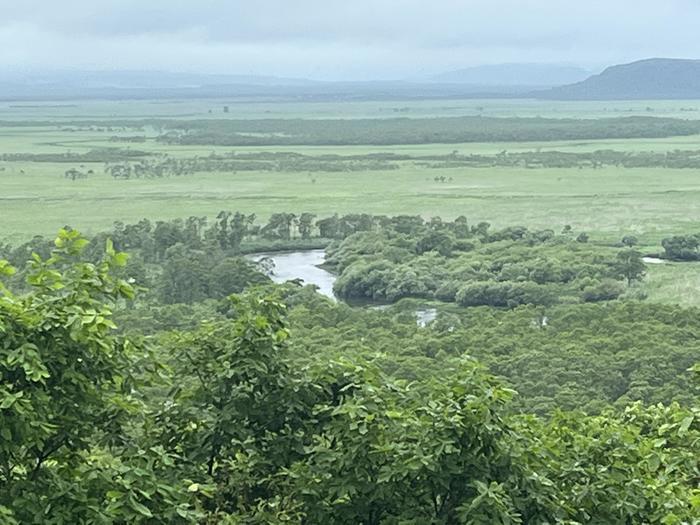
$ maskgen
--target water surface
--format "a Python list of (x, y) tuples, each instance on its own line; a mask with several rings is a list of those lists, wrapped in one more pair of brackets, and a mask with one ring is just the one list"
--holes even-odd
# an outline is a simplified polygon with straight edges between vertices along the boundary
[(336, 276), (324, 269), (319, 267), (325, 260), (325, 253), (324, 249), (314, 250), (289, 252), (259, 253), (249, 256), (252, 260), (259, 261), (265, 258), (269, 259), (275, 264), (269, 276), (275, 283), (282, 283), (292, 280), (300, 279), (305, 284), (311, 284), (317, 286), (320, 293), (334, 299), (333, 286)]
[[(320, 293), (336, 301), (333, 291), (333, 285), (337, 277), (319, 266), (325, 262), (325, 250), (314, 250), (287, 252), (261, 253), (252, 254), (247, 257), (256, 262), (272, 261), (269, 275), (274, 282), (283, 283), (292, 280), (302, 280), (304, 284), (311, 284), (317, 286)], [(437, 318), (438, 312), (437, 308), (421, 308), (414, 312), (417, 324), (421, 327), (425, 327)], [(384, 310), (392, 306), (387, 304), (377, 305), (365, 304), (360, 305), (376, 310)]]

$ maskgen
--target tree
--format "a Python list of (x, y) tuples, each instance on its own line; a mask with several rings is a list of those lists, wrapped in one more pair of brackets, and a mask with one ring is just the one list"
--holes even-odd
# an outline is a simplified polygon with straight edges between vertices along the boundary
[(420, 254), (435, 250), (443, 256), (448, 257), (451, 255), (454, 242), (454, 236), (449, 232), (442, 230), (430, 230), (417, 240), (416, 250)]
[[(113, 336), (112, 304), (133, 297), (133, 290), (128, 283), (113, 277), (112, 270), (126, 263), (126, 254), (114, 252), (111, 242), (107, 243), (104, 260), (97, 264), (77, 261), (88, 242), (73, 230), (61, 230), (55, 241), (55, 249), (49, 260), (34, 256), (28, 281), (34, 290), (23, 296), (15, 296), (0, 286), (0, 466), (0, 518), (3, 523), (143, 523), (154, 516), (175, 523), (196, 520), (186, 491), (171, 483), (163, 465), (174, 461), (162, 451), (135, 446), (127, 431), (128, 423), (135, 423), (142, 408), (135, 393), (136, 384), (134, 355), (145, 351), (128, 341)], [(11, 273), (10, 266), (0, 261), (0, 273)]]
[(175, 222), (171, 222), (159, 221), (156, 226), (153, 232), (153, 239), (158, 260), (163, 258), (167, 249), (182, 241), (182, 231)]
[(696, 235), (687, 235), (685, 236), (675, 236), (668, 238), (662, 239), (662, 245), (665, 251), (666, 257), (670, 259), (683, 260), (698, 260), (700, 257), (698, 250), (700, 247), (700, 236)]
[(237, 254), (240, 250), (240, 245), (247, 235), (248, 233), (249, 218), (245, 215), (237, 211), (230, 219), (229, 228), (230, 226), (230, 232), (228, 238), (228, 246)]
[(229, 246), (229, 234), (228, 230), (229, 226), (229, 220), (231, 216), (231, 212), (221, 211), (216, 217), (218, 221), (215, 226), (216, 228), (216, 235), (220, 248), (226, 250)]
[(337, 214), (320, 220), (315, 223), (319, 229), (319, 233), (322, 238), (334, 239), (339, 238), (339, 219)]
[(622, 238), (621, 243), (628, 248), (632, 248), (632, 247), (637, 245), (638, 241), (637, 237), (631, 235), (627, 235)]
[[(517, 523), (516, 518), (544, 522), (553, 515), (547, 507), (547, 491), (538, 479), (527, 481), (528, 467), (508, 460), (511, 436), (501, 413), (511, 392), (496, 386), (475, 364), (465, 360), (447, 381), (435, 381), (423, 386), (392, 381), (366, 363), (334, 362), (326, 364), (313, 383), (324, 386), (328, 396), (325, 405), (319, 406), (318, 418), (322, 425), (304, 461), (295, 463), (292, 473), (309, 523), (437, 523)], [(527, 491), (518, 489), (528, 484)]]
[(641, 252), (630, 249), (621, 251), (617, 255), (617, 259), (616, 270), (620, 276), (627, 280), (627, 286), (631, 286), (634, 281), (638, 281), (642, 279), (647, 271), (645, 266)]
[(490, 227), (490, 223), (486, 222), (479, 222), (476, 226), (472, 226), (471, 230), (472, 234), (476, 235), (483, 238), (487, 236)]
[(241, 257), (235, 258), (226, 258), (214, 266), (207, 272), (208, 286), (208, 296), (215, 298), (224, 298), (230, 295), (243, 292), (247, 288), (252, 285), (269, 283), (270, 279), (264, 274), (260, 272), (257, 267)]
[(313, 222), (316, 217), (316, 215), (307, 212), (301, 214), (298, 218), (298, 229), (302, 239), (307, 239), (311, 238), (313, 225)]
[(458, 216), (454, 221), (452, 225), (453, 230), (457, 238), (463, 239), (469, 237), (471, 233), (468, 224), (468, 219), (464, 216)]
[(284, 355), (288, 333), (284, 323), (285, 306), (273, 297), (255, 293), (231, 299), (233, 321), (209, 323), (190, 333), (177, 334), (169, 347), (175, 373), (171, 393), (172, 403), (167, 403), (157, 416), (160, 440), (166, 450), (183, 455), (190, 470), (185, 474), (217, 489), (212, 498), (200, 493), (203, 505), (210, 509), (213, 522), (215, 516), (244, 516), (251, 519), (275, 499), (276, 478), (300, 456), (302, 432), (298, 409), (310, 416), (311, 407), (305, 405), (306, 395), (302, 392), (294, 393), (294, 376)]
[(266, 225), (261, 229), (261, 233), (265, 238), (272, 239), (290, 240), (292, 235), (292, 226), (296, 217), (295, 214), (289, 213), (274, 213), (271, 216)]
[(162, 273), (159, 278), (158, 292), (159, 298), (164, 304), (185, 303), (191, 303), (205, 299), (208, 295), (208, 284), (207, 275), (211, 262), (202, 251), (189, 250), (182, 244), (177, 244), (167, 249), (162, 266)]

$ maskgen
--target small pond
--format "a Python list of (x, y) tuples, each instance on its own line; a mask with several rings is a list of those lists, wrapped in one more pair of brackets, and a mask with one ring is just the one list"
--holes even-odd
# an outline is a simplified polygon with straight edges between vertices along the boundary
[(651, 264), (665, 264), (669, 261), (655, 257), (643, 257), (642, 259), (644, 263)]

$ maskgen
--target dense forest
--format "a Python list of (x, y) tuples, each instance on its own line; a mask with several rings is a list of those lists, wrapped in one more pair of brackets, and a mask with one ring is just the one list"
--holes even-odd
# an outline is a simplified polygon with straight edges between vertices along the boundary
[[(512, 227), (496, 230), (484, 221), (470, 226), (464, 216), (449, 222), (436, 217), (427, 221), (419, 216), (375, 216), (368, 214), (335, 215), (319, 219), (312, 213), (275, 213), (262, 225), (253, 214), (221, 211), (212, 222), (205, 217), (190, 217), (185, 220), (151, 222), (145, 219), (135, 224), (116, 223), (112, 231), (94, 236), (86, 250), (95, 261), (102, 255), (104, 242), (109, 237), (116, 248), (133, 254), (128, 266), (130, 277), (161, 294), (161, 302), (191, 302), (215, 295), (226, 295), (243, 290), (251, 276), (243, 269), (252, 265), (238, 257), (246, 253), (328, 247), (326, 265), (339, 275), (335, 293), (346, 299), (392, 302), (405, 297), (432, 298), (464, 305), (516, 306), (520, 304), (554, 304), (558, 302), (591, 302), (614, 299), (625, 293), (633, 295), (633, 284), (645, 275), (642, 254), (634, 249), (635, 237), (627, 236), (614, 246), (590, 242), (586, 232), (575, 232), (566, 225), (559, 234), (551, 230), (531, 231), (524, 227)], [(48, 240), (39, 237), (16, 247), (0, 245), (0, 255), (22, 270), (34, 251), (47, 258), (52, 245)], [(24, 276), (21, 271), (14, 279), (20, 285)]]
[[(0, 341), (0, 516), (3, 523), (331, 523), (343, 524), (696, 523), (699, 512), (700, 420), (697, 373), (700, 310), (645, 303), (637, 288), (646, 271), (632, 235), (611, 246), (572, 230), (493, 229), (487, 224), (404, 216), (338, 215), (320, 219), (309, 213), (276, 213), (262, 224), (252, 215), (223, 211), (215, 218), (121, 224), (88, 240), (68, 227), (54, 240), (38, 237), (20, 246), (0, 246)], [(269, 261), (243, 257), (247, 252), (325, 246), (339, 296), (370, 301), (371, 309), (333, 301), (301, 283), (271, 284)], [(437, 308), (436, 319), (419, 325), (415, 312), (427, 304)], [(677, 257), (681, 240), (665, 239), (667, 257)]]
[(468, 306), (488, 305), (513, 307), (522, 304), (550, 305), (556, 303), (589, 302), (616, 299), (645, 274), (641, 253), (631, 249), (616, 251), (589, 244), (587, 234), (556, 236), (552, 230), (531, 232), (524, 228), (512, 228), (491, 232), (486, 222), (468, 229), (466, 223), (457, 222), (445, 225), (440, 223), (408, 232), (390, 230), (354, 235), (328, 250), (328, 263), (340, 274), (335, 289), (338, 296), (350, 299), (364, 299), (392, 301), (405, 297), (433, 298)]

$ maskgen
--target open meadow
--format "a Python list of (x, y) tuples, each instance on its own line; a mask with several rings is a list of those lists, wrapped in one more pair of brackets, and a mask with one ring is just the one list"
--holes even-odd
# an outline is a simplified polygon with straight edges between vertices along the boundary
[[(277, 211), (310, 212), (320, 217), (352, 213), (436, 216), (451, 220), (463, 214), (473, 223), (486, 221), (499, 228), (514, 225), (560, 230), (566, 225), (587, 233), (597, 242), (617, 242), (625, 235), (636, 235), (647, 254), (659, 252), (663, 237), (700, 231), (700, 169), (693, 167), (586, 165), (586, 155), (604, 150), (626, 155), (700, 150), (700, 135), (562, 140), (531, 140), (454, 143), (376, 144), (262, 144), (230, 146), (168, 142), (159, 139), (163, 131), (140, 119), (268, 119), (334, 119), (411, 117), (411, 124), (434, 118), (455, 118), (478, 114), (506, 118), (534, 117), (587, 119), (627, 116), (691, 117), (700, 105), (697, 101), (567, 102), (450, 100), (323, 103), (198, 100), (192, 101), (79, 101), (74, 103), (2, 104), (0, 110), (0, 173), (0, 211), (3, 227), (0, 238), (16, 243), (38, 235), (53, 235), (58, 225), (70, 225), (90, 235), (109, 229), (116, 220), (131, 224), (143, 218), (165, 220), (195, 216), (214, 217), (220, 210), (235, 210), (265, 219)], [(237, 168), (210, 166), (187, 175), (119, 179), (108, 174), (99, 152), (111, 152), (108, 161), (113, 164), (129, 151), (141, 158), (193, 159), (210, 156), (243, 155), (252, 158), (281, 153), (301, 155), (311, 164)], [(651, 299), (695, 305), (700, 273), (693, 264), (650, 267), (646, 285)], [(445, 162), (456, 155), (497, 157), (505, 152), (510, 155), (561, 152), (584, 158), (583, 164), (559, 167), (525, 162), (468, 165)], [(361, 164), (378, 157), (397, 156), (388, 164)], [(65, 175), (71, 168), (88, 174), (72, 181)], [(352, 159), (353, 164), (332, 159), (323, 165), (315, 161), (331, 156)], [(230, 105), (230, 113), (222, 113), (223, 105)]]

